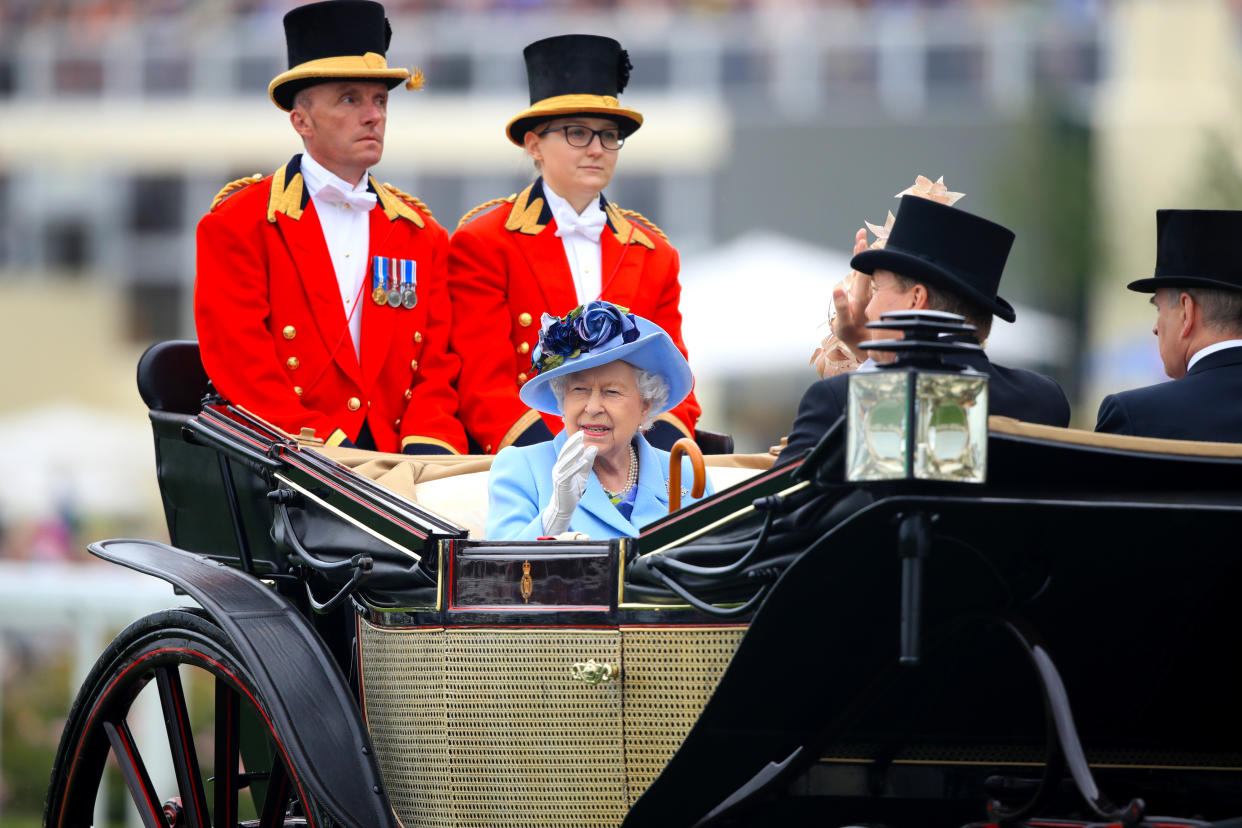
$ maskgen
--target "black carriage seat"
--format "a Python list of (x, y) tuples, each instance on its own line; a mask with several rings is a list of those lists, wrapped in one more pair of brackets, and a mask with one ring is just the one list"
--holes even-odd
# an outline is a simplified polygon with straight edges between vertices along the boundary
[(138, 363), (137, 383), (140, 396), (150, 410), (189, 415), (198, 413), (203, 399), (210, 391), (210, 383), (202, 363), (197, 341), (172, 340), (154, 344), (144, 352)]
[(694, 440), (704, 455), (735, 454), (734, 439), (730, 434), (711, 431), (697, 427), (694, 436)]
[(201, 360), (197, 341), (176, 340), (155, 343), (141, 356), (137, 369), (137, 384), (141, 398), (148, 407), (155, 445), (156, 470), (170, 539), (179, 548), (241, 564), (249, 559), (261, 568), (275, 556), (268, 530), (270, 523), (265, 496), (269, 486), (253, 472), (225, 458), (213, 448), (195, 443), (186, 429), (194, 416), (200, 412), (204, 398), (214, 394)]

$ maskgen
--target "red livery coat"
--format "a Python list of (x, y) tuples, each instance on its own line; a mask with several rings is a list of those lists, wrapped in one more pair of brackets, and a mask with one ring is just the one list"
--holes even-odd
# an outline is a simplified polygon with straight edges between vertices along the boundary
[[(454, 318), (450, 346), (463, 360), (459, 383), (459, 417), (470, 434), (489, 454), (521, 440), (524, 433), (538, 422), (540, 415), (522, 404), (517, 389), (531, 375), (531, 352), (537, 344), (542, 313), (563, 316), (579, 304), (562, 241), (555, 234), (555, 221), (544, 198), (541, 178), (517, 195), (504, 199), (492, 210), (464, 217), (450, 241), (449, 282)], [(626, 218), (628, 214), (603, 200), (608, 223), (601, 235), (602, 299), (624, 307), (664, 328), (684, 355), (686, 350), (681, 333), (679, 255), (655, 226)], [(691, 437), (701, 410), (693, 394), (661, 418)], [(564, 426), (559, 417), (544, 415), (543, 420), (554, 434)]]
[[(330, 444), (357, 438), (365, 422), (380, 451), (399, 451), (408, 446), (432, 453), (465, 452), (465, 432), (456, 417), (459, 359), (448, 351), (451, 307), (446, 288), (448, 234), (419, 203), (370, 179), (378, 204), (370, 211), (368, 273), (356, 312), (362, 313), (360, 358), (356, 355), (323, 231), (300, 174), (300, 154), (273, 175), (244, 187), (214, 207), (198, 224), (195, 316), (203, 364), (219, 393), (296, 436), (306, 427)], [(412, 309), (377, 305), (371, 298), (373, 260), (379, 256), (416, 261), (417, 305)]]

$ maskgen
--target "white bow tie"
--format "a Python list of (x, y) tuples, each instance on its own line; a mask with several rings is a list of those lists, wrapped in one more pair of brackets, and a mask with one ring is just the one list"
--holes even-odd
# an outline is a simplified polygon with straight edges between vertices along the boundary
[(335, 184), (326, 184), (316, 193), (316, 198), (331, 204), (346, 206), (366, 212), (372, 209), (376, 203), (376, 195), (368, 190), (360, 192), (351, 190), (343, 193)]
[(568, 216), (563, 222), (560, 216), (556, 217), (557, 225), (556, 236), (562, 238), (573, 233), (577, 233), (593, 242), (597, 242), (606, 223), (606, 216), (602, 210), (597, 209), (589, 212), (586, 216)]

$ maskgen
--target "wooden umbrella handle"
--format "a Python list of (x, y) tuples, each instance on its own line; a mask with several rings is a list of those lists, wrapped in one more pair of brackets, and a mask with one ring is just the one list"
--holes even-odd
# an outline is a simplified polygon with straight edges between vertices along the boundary
[(681, 506), (681, 459), (683, 455), (689, 455), (692, 464), (694, 479), (691, 493), (694, 498), (702, 498), (706, 484), (706, 472), (702, 452), (697, 444), (689, 437), (682, 437), (675, 442), (670, 453), (669, 488), (669, 513), (676, 512)]

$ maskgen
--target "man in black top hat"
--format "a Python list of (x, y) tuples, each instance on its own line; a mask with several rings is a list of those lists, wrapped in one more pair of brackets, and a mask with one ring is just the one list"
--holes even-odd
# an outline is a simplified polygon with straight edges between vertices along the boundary
[(404, 81), (413, 89), (418, 83), (405, 68), (389, 68), (384, 55), (392, 33), (381, 4), (367, 0), (330, 0), (294, 8), (284, 18), (290, 68), (270, 82), (269, 96), (286, 113), (305, 150), (265, 178), (258, 175), (226, 185), (198, 226), (195, 313), (203, 364), (220, 394), (286, 430), (335, 445), (349, 441), (362, 448), (411, 453), (460, 453), (466, 450), (465, 432), (456, 418), (458, 359), (447, 351), (451, 314), (446, 287), (447, 235), (421, 202), (370, 175), (382, 155), (389, 90)]
[(1153, 328), (1165, 372), (1173, 381), (1106, 396), (1099, 409), (1096, 431), (1140, 436), (1222, 442), (1242, 442), (1242, 211), (1216, 210), (1158, 210), (1157, 215), (1157, 258), (1154, 276), (1129, 283), (1128, 289), (1149, 294), (1157, 315)]
[[(851, 268), (871, 276), (873, 295), (865, 310), (868, 321), (877, 321), (883, 313), (900, 310), (931, 309), (959, 314), (976, 327), (976, 339), (986, 342), (994, 315), (1012, 323), (1016, 315), (1011, 305), (996, 293), (1014, 235), (1009, 229), (959, 209), (907, 194), (903, 197), (885, 248), (861, 251), (851, 259)], [(1071, 410), (1063, 390), (1054, 380), (1030, 371), (995, 365), (982, 353), (957, 357), (957, 361), (989, 375), (989, 413), (1060, 427), (1068, 425)], [(789, 462), (816, 445), (828, 428), (846, 411), (848, 373), (817, 381), (805, 392), (781, 461)]]

